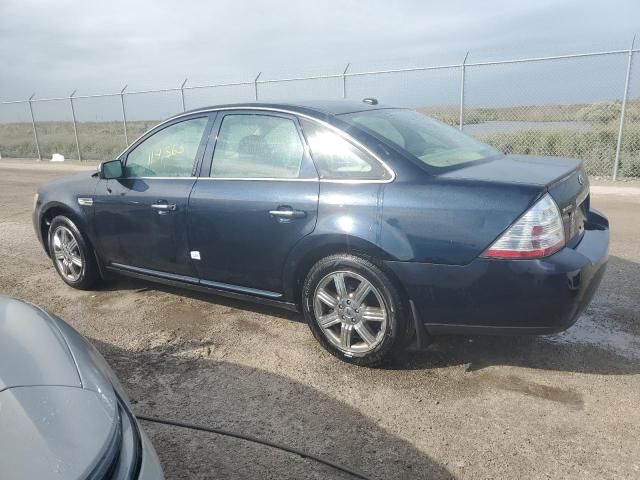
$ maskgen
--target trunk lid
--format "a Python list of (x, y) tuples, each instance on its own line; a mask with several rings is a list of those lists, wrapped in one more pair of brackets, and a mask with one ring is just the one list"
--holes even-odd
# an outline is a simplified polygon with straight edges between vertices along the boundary
[(548, 186), (548, 190), (558, 206), (561, 213), (564, 227), (566, 243), (569, 244), (573, 240), (579, 237), (584, 231), (586, 221), (590, 207), (590, 187), (588, 177), (584, 170), (581, 162), (579, 167), (562, 178)]
[(492, 160), (472, 164), (441, 174), (443, 178), (510, 184), (516, 184), (540, 187), (540, 191), (548, 190), (558, 206), (562, 216), (567, 244), (582, 234), (589, 207), (589, 182), (581, 160), (558, 157), (542, 157), (522, 155), (506, 155)]

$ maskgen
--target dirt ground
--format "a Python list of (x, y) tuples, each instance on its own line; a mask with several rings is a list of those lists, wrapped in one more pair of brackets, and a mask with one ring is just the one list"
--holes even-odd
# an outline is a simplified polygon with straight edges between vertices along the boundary
[[(382, 369), (367, 369), (346, 365), (324, 351), (315, 341), (299, 315), (124, 279), (113, 281), (92, 292), (73, 291), (60, 280), (36, 240), (31, 223), (32, 196), (40, 183), (87, 166), (5, 161), (0, 161), (0, 292), (29, 300), (64, 318), (96, 345), (116, 370), (134, 402), (136, 412), (240, 431), (319, 454), (362, 471), (374, 479), (462, 478), (640, 478), (640, 184), (596, 182), (592, 189), (592, 204), (609, 216), (613, 232), (609, 269), (591, 307), (569, 331), (553, 337), (440, 337), (424, 352), (406, 353)], [(306, 478), (351, 478), (329, 468), (283, 452), (215, 435), (144, 424), (160, 456), (167, 478), (293, 479)]]

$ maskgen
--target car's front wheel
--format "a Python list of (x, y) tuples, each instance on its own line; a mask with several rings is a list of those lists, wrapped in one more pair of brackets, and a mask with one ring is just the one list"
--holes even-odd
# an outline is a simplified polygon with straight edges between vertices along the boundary
[(330, 352), (339, 358), (351, 363), (367, 366), (375, 366), (383, 361), (402, 345), (406, 335), (406, 309), (399, 291), (387, 275), (377, 266), (366, 259), (346, 254), (337, 254), (322, 259), (315, 264), (307, 275), (303, 289), (303, 309), (307, 322), (317, 340)]
[(87, 242), (73, 221), (64, 215), (55, 217), (51, 222), (48, 235), (49, 252), (56, 270), (61, 278), (69, 285), (78, 289), (89, 289), (96, 283), (98, 276), (96, 261), (92, 251)]

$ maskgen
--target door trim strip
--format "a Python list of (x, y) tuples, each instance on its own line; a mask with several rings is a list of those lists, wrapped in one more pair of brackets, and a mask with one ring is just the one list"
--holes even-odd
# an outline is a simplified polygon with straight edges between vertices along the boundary
[(262, 296), (274, 299), (282, 298), (283, 294), (275, 292), (258, 289), (219, 282), (204, 280), (200, 280), (194, 277), (174, 274), (117, 263), (112, 263), (106, 267), (109, 269), (122, 270), (136, 273), (161, 279), (166, 279), (192, 285), (201, 285), (208, 288), (214, 289), (227, 290), (253, 296)]
[(213, 288), (220, 289), (236, 291), (242, 293), (250, 295), (256, 295), (263, 296), (271, 298), (281, 298), (283, 295), (280, 293), (247, 287), (245, 287), (219, 282), (204, 280), (199, 280), (201, 285)]
[(147, 274), (140, 272), (112, 266), (107, 266), (106, 270), (130, 277), (148, 281), (155, 282), (173, 287), (186, 289), (203, 293), (210, 295), (217, 295), (236, 300), (249, 302), (283, 309), (299, 313), (301, 311), (295, 303), (277, 299), (256, 296), (229, 290), (225, 290), (208, 287), (195, 283), (189, 283), (164, 277)]
[(124, 270), (142, 274), (149, 276), (162, 278), (192, 284), (198, 284), (199, 282), (198, 278), (175, 274), (137, 267), (113, 262), (107, 265), (108, 270), (114, 268), (118, 270)]

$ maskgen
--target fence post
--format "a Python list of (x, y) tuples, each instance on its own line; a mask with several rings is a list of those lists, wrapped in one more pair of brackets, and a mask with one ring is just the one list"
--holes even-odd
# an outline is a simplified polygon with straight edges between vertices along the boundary
[(77, 124), (74, 105), (73, 101), (73, 97), (77, 91), (77, 89), (71, 93), (69, 97), (72, 116), (74, 133), (77, 151), (78, 161), (82, 161), (81, 156), (77, 128)]
[(628, 60), (625, 79), (625, 83), (621, 109), (619, 129), (617, 141), (612, 180), (616, 181), (617, 179), (620, 157), (621, 144), (622, 140), (625, 116), (629, 86), (635, 40), (636, 36), (634, 34), (628, 54)]
[(125, 91), (128, 86), (129, 85), (125, 85), (121, 91), (120, 94), (123, 119), (123, 126), (126, 145), (128, 147), (129, 145), (127, 129), (127, 123), (126, 112), (124, 96), (125, 95)]
[(257, 102), (259, 98), (258, 93), (258, 81), (262, 73), (263, 72), (259, 72), (254, 81), (254, 93), (255, 99)]
[(460, 93), (459, 116), (459, 130), (463, 130), (464, 121), (465, 91), (465, 84), (466, 62), (469, 54), (468, 50), (461, 65), (461, 78)]
[(186, 110), (185, 100), (184, 93), (184, 88), (188, 80), (188, 78), (185, 78), (184, 82), (182, 83), (180, 88), (181, 94), (182, 105), (183, 111), (184, 113)]
[(343, 99), (345, 99), (347, 98), (346, 79), (347, 78), (346, 75), (348, 70), (350, 66), (350, 63), (347, 63), (342, 75), (343, 85)]
[(37, 131), (34, 114), (32, 106), (32, 102), (34, 95), (35, 97), (35, 92), (29, 99), (28, 101), (30, 112), (32, 123), (33, 132), (37, 151), (38, 159), (40, 161), (42, 160), (41, 153), (39, 145), (39, 141)]

